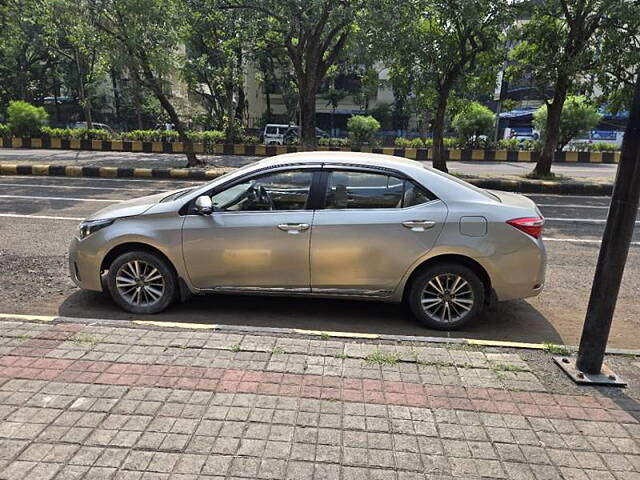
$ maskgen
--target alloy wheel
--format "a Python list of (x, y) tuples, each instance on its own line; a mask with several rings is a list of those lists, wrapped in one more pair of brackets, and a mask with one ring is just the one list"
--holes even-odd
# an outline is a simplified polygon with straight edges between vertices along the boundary
[(157, 302), (162, 298), (165, 288), (165, 279), (158, 269), (150, 263), (142, 260), (131, 260), (120, 267), (116, 275), (116, 286), (121, 297), (131, 305), (136, 306), (148, 306)]
[(421, 299), (421, 304), (424, 311), (432, 320), (442, 323), (450, 323), (458, 321), (466, 316), (472, 309), (475, 301), (473, 291), (469, 282), (459, 275), (450, 273), (444, 273), (435, 276), (428, 281), (422, 292)]

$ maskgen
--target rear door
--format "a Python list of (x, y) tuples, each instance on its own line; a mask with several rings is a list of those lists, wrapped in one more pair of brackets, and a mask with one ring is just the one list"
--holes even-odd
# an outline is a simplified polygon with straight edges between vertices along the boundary
[(390, 294), (413, 263), (432, 248), (442, 228), (447, 216), (446, 206), (426, 189), (401, 175), (375, 169), (330, 168), (323, 172), (324, 208), (317, 210), (314, 217), (310, 254), (311, 283), (312, 291), (316, 293), (385, 296)]

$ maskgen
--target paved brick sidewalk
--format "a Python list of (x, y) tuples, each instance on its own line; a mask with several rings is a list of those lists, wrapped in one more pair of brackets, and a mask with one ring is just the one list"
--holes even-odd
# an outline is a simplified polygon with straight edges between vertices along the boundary
[(608, 362), (633, 384), (628, 391), (576, 388), (553, 367), (548, 354), (540, 352), (476, 349), (427, 344), (403, 345), (315, 338), (231, 334), (219, 332), (21, 322), (0, 322), (0, 479), (197, 479), (444, 479), (457, 478), (562, 479), (640, 479), (640, 411), (636, 386), (640, 383), (639, 360), (627, 357), (608, 358)]

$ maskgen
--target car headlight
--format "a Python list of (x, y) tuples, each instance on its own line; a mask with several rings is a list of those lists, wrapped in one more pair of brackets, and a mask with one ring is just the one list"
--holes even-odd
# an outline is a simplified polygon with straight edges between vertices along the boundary
[(79, 226), (79, 238), (83, 239), (95, 232), (110, 225), (114, 223), (115, 219), (103, 219), (99, 220), (90, 220), (81, 222)]

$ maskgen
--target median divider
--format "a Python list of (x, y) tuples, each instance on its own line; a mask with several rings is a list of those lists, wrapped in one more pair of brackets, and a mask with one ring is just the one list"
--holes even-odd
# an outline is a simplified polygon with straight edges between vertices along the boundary
[[(3, 138), (0, 144), (2, 148), (12, 148), (82, 150), (108, 152), (164, 153), (175, 154), (184, 154), (184, 146), (182, 142), (155, 142), (108, 140), (73, 140), (54, 138), (14, 138)], [(537, 162), (539, 152), (535, 151), (468, 149), (446, 149), (445, 154), (446, 160), (477, 162)], [(206, 145), (202, 143), (193, 143), (194, 153), (201, 154), (251, 156), (270, 156), (301, 151), (298, 145), (221, 144)], [(424, 161), (432, 159), (431, 148), (352, 146), (318, 146), (319, 151), (333, 151), (377, 153)], [(584, 163), (606, 163), (613, 164), (619, 162), (620, 152), (555, 152), (553, 162)]]
[[(147, 168), (82, 166), (0, 163), (0, 175), (54, 176), (102, 178), (135, 178), (156, 179), (197, 180), (205, 181), (214, 179), (232, 170), (234, 167), (223, 167), (206, 169), (194, 168)], [(469, 177), (464, 180), (478, 187), (505, 191), (528, 193), (566, 194), (583, 195), (611, 195), (613, 188), (613, 183), (606, 183), (575, 181), (549, 181), (526, 179), (483, 178), (478, 177), (474, 178)]]

